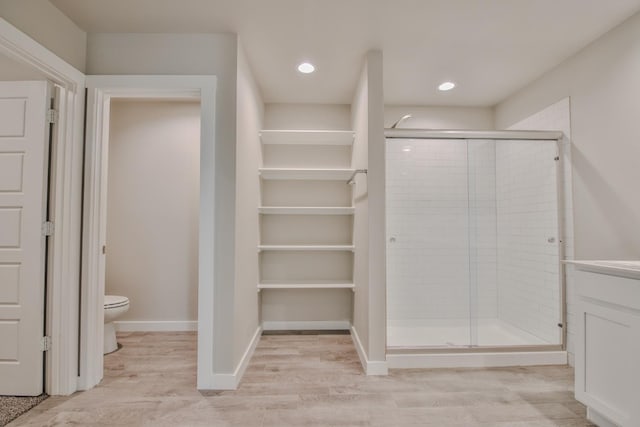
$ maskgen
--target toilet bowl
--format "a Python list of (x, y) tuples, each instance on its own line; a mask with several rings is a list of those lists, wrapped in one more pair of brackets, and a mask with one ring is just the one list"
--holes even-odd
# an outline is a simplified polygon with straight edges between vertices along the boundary
[(113, 321), (129, 310), (129, 299), (123, 296), (105, 295), (104, 300), (104, 348), (103, 353), (106, 354), (113, 352), (117, 349), (116, 333)]

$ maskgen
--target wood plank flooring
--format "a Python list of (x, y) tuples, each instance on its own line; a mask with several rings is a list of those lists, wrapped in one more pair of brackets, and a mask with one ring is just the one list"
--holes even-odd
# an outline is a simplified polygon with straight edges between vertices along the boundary
[(97, 388), (68, 397), (51, 397), (33, 410), (14, 421), (10, 426), (266, 426), (404, 426), (475, 427), (565, 427), (592, 426), (585, 420), (585, 408), (573, 398), (573, 370), (566, 366), (483, 369), (394, 370), (387, 377), (367, 377), (363, 373), (349, 335), (275, 335), (263, 336), (238, 391), (200, 392), (196, 390), (196, 333), (119, 333), (122, 349), (105, 357), (105, 378)]

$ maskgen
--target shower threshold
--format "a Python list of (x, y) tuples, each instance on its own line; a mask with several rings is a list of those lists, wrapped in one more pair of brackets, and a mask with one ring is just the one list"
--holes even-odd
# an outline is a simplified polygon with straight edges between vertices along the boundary
[(388, 347), (386, 356), (389, 369), (438, 368), (475, 368), (548, 365), (566, 365), (568, 361), (567, 351), (562, 350), (560, 346), (530, 347), (524, 346), (519, 348), (515, 347), (501, 348), (483, 348), (479, 347), (442, 349), (430, 348), (396, 348)]
[(561, 344), (552, 344), (534, 335), (496, 319), (483, 319), (477, 322), (474, 345), (471, 344), (471, 332), (468, 323), (457, 321), (430, 321), (416, 322), (390, 321), (387, 330), (387, 359), (389, 368), (442, 368), (518, 366), (567, 364), (567, 353)]

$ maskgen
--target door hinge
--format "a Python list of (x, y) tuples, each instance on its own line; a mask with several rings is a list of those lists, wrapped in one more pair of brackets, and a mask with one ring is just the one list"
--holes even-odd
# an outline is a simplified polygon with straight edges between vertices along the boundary
[(47, 336), (45, 336), (41, 338), (41, 343), (40, 348), (41, 346), (41, 351), (49, 351), (51, 347), (51, 337)]
[(53, 124), (57, 123), (58, 117), (58, 111), (54, 109), (48, 109), (46, 115), (46, 119), (48, 123)]
[(53, 222), (49, 221), (47, 221), (43, 223), (42, 228), (42, 235), (45, 236), (49, 236), (53, 235), (54, 230), (54, 226)]

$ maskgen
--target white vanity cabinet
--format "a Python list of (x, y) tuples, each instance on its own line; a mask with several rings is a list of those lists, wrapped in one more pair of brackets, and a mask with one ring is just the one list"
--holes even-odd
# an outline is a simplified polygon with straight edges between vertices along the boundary
[(577, 326), (577, 338), (575, 352), (575, 398), (587, 406), (589, 419), (600, 427), (618, 426), (623, 427), (640, 427), (640, 262), (606, 261), (575, 261), (576, 291), (578, 295)]

